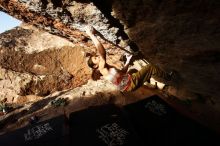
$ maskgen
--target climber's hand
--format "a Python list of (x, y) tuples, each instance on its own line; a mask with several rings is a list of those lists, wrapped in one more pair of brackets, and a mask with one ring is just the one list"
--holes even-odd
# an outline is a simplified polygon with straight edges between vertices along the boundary
[(126, 56), (126, 63), (124, 64), (129, 64), (131, 59), (132, 59), (133, 55), (129, 54), (127, 55)]
[(85, 30), (88, 35), (93, 34), (95, 34), (97, 32), (93, 26), (89, 25), (88, 24), (85, 28)]
[(134, 55), (128, 54), (130, 55), (126, 55), (126, 59), (128, 63), (129, 62), (133, 56)]

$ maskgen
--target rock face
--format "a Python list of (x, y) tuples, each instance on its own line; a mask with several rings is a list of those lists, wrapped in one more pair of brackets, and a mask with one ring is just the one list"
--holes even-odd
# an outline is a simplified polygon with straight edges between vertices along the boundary
[[(108, 56), (107, 60), (121, 68), (122, 62), (118, 61), (120, 57), (128, 51), (140, 51), (145, 59), (151, 63), (156, 64), (168, 72), (172, 71), (176, 72), (174, 78), (175, 83), (169, 92), (179, 98), (184, 99), (193, 98), (212, 99), (211, 104), (203, 111), (210, 111), (204, 114), (209, 115), (213, 111), (217, 111), (215, 117), (219, 117), (220, 110), (216, 105), (220, 104), (220, 79), (219, 75), (220, 71), (220, 17), (220, 2), (217, 0), (173, 0), (167, 1), (153, 0), (78, 0), (73, 1), (67, 0), (0, 0), (0, 10), (5, 12), (35, 27), (31, 28), (28, 24), (0, 35), (0, 91), (0, 96), (5, 97), (10, 95), (12, 101), (20, 95), (28, 99), (28, 95), (45, 96), (55, 92), (74, 88), (87, 82), (89, 78), (90, 72), (86, 66), (83, 58), (86, 52), (95, 51), (87, 35), (83, 32), (85, 25), (89, 24), (95, 27), (101, 34), (101, 40), (107, 50)], [(87, 85), (79, 94), (83, 96), (86, 94), (96, 95), (87, 90)], [(207, 120), (212, 125), (219, 125), (219, 118), (216, 118), (215, 123)], [(97, 83), (89, 82), (89, 89)], [(101, 81), (102, 85), (108, 85)], [(74, 92), (70, 98), (76, 95)]]
[[(218, 97), (220, 94), (220, 87), (218, 86), (220, 82), (219, 76), (220, 68), (220, 30), (219, 25), (220, 21), (219, 17), (220, 12), (219, 8), (220, 6), (220, 2), (216, 0), (208, 1), (210, 0), (195, 1), (175, 0), (171, 1), (137, 0), (122, 1), (113, 1), (113, 10), (114, 16), (122, 22), (129, 37), (131, 39), (137, 44), (148, 60), (153, 63), (157, 64), (167, 70), (175, 70), (179, 72), (182, 78), (181, 88), (195, 94), (201, 94), (205, 96), (214, 96)], [(179, 92), (180, 97), (183, 92)]]
[[(0, 4), (3, 10), (23, 21), (30, 23), (51, 33), (67, 38), (75, 43), (79, 43), (84, 44), (85, 34), (81, 32), (86, 24), (92, 24), (106, 39), (123, 47), (129, 46), (134, 49), (138, 47), (148, 61), (158, 65), (168, 71), (175, 70), (179, 73), (182, 79), (179, 85), (181, 89), (175, 90), (175, 95), (184, 97), (188, 96), (187, 92), (194, 95), (213, 96), (220, 96), (219, 79), (218, 75), (219, 73), (219, 37), (219, 9), (220, 3), (216, 0), (189, 1), (181, 0), (165, 1), (123, 0), (119, 1), (115, 0), (102, 1), (98, 0), (59, 1), (35, 0), (28, 1), (24, 0), (12, 0), (6, 1), (2, 0)], [(136, 42), (130, 44), (130, 42)]]
[[(123, 96), (116, 89), (112, 84), (104, 80), (96, 81), (89, 80), (91, 75), (91, 71), (86, 64), (86, 56), (85, 52), (90, 52), (95, 50), (94, 46), (91, 46), (91, 41), (85, 41), (85, 47), (72, 43), (65, 39), (40, 30), (35, 27), (25, 24), (0, 34), (0, 106), (5, 104), (13, 108), (6, 115), (0, 111), (0, 135), (4, 133), (28, 124), (29, 119), (33, 115), (45, 113), (50, 115), (41, 119), (44, 120), (63, 113), (61, 108), (54, 110), (53, 106), (51, 106), (50, 101), (60, 98), (64, 98), (68, 100), (68, 106), (64, 108), (67, 114), (77, 110), (91, 106), (102, 104), (112, 103), (113, 102), (122, 104), (125, 100)], [(122, 67), (122, 63), (120, 60), (122, 53), (118, 50), (109, 47), (107, 60), (109, 64), (113, 64), (118, 67)], [(14, 121), (19, 121), (15, 123)]]
[[(74, 1), (73, 2), (67, 1), (63, 1), (39, 0), (9, 0), (6, 1), (2, 0), (0, 4), (4, 11), (17, 18), (27, 23), (32, 24), (51, 33), (67, 38), (75, 43), (84, 41), (84, 34), (78, 30), (84, 31), (84, 27), (88, 24), (92, 25), (107, 39), (112, 42), (119, 42), (123, 39), (115, 34), (120, 33), (118, 28), (111, 25), (111, 23), (103, 14), (92, 2), (88, 1), (82, 3)], [(123, 31), (120, 32), (123, 33)]]
[(0, 60), (1, 72), (0, 76), (1, 94), (1, 98), (7, 97), (11, 97), (10, 99), (16, 98), (19, 96), (23, 95), (23, 96), (32, 94), (40, 96), (44, 96), (56, 91), (60, 91), (66, 89), (74, 88), (83, 84), (85, 84), (90, 77), (90, 70), (86, 67), (83, 48), (75, 45), (68, 41), (59, 37), (49, 34), (49, 33), (40, 31), (33, 27), (27, 27), (26, 25), (6, 32), (0, 35)]

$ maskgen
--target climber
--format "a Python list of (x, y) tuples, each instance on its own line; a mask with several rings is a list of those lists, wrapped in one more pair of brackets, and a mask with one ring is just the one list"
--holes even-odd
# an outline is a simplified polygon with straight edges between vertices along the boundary
[(97, 80), (101, 78), (101, 77), (106, 80), (110, 81), (115, 85), (116, 85), (119, 90), (123, 92), (124, 91), (133, 91), (140, 87), (141, 86), (146, 82), (150, 82), (150, 78), (153, 77), (158, 77), (163, 78), (169, 80), (171, 75), (163, 71), (156, 66), (151, 64), (145, 65), (142, 69), (135, 73), (131, 74), (127, 73), (127, 72), (132, 55), (128, 56), (126, 56), (127, 59), (123, 69), (121, 70), (117, 69), (117, 68), (106, 63), (106, 52), (104, 47), (103, 46), (96, 37), (95, 34), (98, 32), (91, 26), (86, 26), (85, 30), (92, 40), (94, 44), (97, 49), (98, 54), (93, 54), (89, 56), (88, 62), (87, 62), (89, 67), (93, 69), (92, 76), (92, 80)]

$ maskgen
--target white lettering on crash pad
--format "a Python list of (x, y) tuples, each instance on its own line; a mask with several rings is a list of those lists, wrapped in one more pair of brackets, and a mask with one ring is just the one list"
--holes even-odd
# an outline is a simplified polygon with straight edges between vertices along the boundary
[(162, 104), (157, 102), (154, 100), (153, 100), (149, 102), (145, 105), (145, 109), (146, 108), (150, 111), (154, 113), (159, 116), (161, 116), (167, 114), (166, 107), (166, 106)]
[(103, 141), (109, 146), (123, 145), (125, 142), (126, 137), (129, 133), (124, 129), (120, 127), (117, 123), (112, 123), (114, 124), (107, 124), (96, 130), (97, 131), (99, 135), (98, 137)]
[(27, 130), (27, 133), (24, 134), (25, 141), (29, 141), (33, 140), (38, 139), (44, 135), (48, 133), (48, 132), (53, 130), (49, 123), (45, 123), (47, 124), (38, 125)]

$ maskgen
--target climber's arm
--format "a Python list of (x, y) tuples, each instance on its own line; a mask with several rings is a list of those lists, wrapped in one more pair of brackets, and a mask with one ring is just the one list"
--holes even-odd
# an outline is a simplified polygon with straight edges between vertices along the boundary
[(91, 26), (87, 26), (86, 29), (86, 33), (89, 35), (97, 49), (98, 53), (101, 57), (102, 61), (106, 62), (106, 53), (105, 49), (101, 43), (99, 41), (94, 34), (96, 30)]
[(97, 49), (98, 53), (101, 57), (101, 60), (102, 58), (105, 62), (106, 60), (106, 52), (104, 47), (103, 46), (93, 34), (91, 35), (90, 36), (93, 42)]

